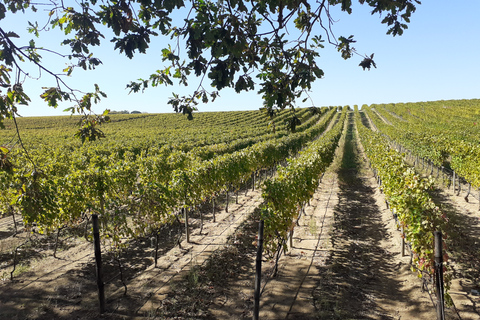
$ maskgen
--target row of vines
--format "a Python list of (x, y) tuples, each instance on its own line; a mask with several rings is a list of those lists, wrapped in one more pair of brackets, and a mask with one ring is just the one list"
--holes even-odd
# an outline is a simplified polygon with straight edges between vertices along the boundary
[(273, 167), (299, 151), (310, 141), (322, 133), (337, 113), (335, 108), (327, 112), (314, 113), (307, 109), (298, 111), (298, 116), (305, 115), (305, 120), (297, 126), (295, 133), (288, 134), (283, 130), (251, 137), (249, 143), (244, 144), (233, 141), (222, 148), (215, 144), (192, 148), (187, 151), (171, 145), (151, 146), (138, 152), (128, 148), (109, 149), (104, 143), (83, 145), (80, 149), (63, 145), (54, 147), (50, 144), (46, 147), (38, 146), (25, 152), (18, 148), (17, 153), (7, 150), (10, 165), (0, 172), (0, 205), (3, 213), (20, 212), (28, 230), (34, 228), (41, 233), (50, 233), (61, 228), (77, 225), (89, 218), (90, 214), (100, 214), (103, 238), (110, 238), (115, 247), (121, 246), (125, 239), (148, 234), (175, 218), (177, 213), (183, 208), (193, 207), (213, 199), (221, 193), (233, 189), (239, 189), (256, 171)]
[[(461, 176), (476, 189), (480, 188), (480, 168), (479, 164), (480, 154), (480, 126), (479, 104), (478, 100), (472, 100), (469, 104), (463, 103), (459, 106), (450, 106), (452, 102), (442, 102), (414, 104), (376, 105), (364, 108), (368, 115), (381, 132), (411, 151), (420, 157), (430, 159), (436, 166), (451, 169)], [(380, 119), (379, 114), (384, 120)]]
[(288, 165), (279, 169), (275, 178), (265, 181), (263, 191), (263, 196), (265, 203), (262, 218), (265, 222), (265, 226), (264, 235), (266, 243), (266, 250), (271, 253), (277, 250), (278, 245), (285, 245), (285, 241), (294, 228), (302, 207), (311, 199), (317, 188), (322, 175), (329, 166), (333, 160), (338, 143), (344, 129), (348, 112), (348, 107), (345, 107), (340, 118), (337, 122), (329, 131), (319, 138), (309, 144), (297, 157), (287, 160)]
[[(363, 146), (372, 168), (381, 181), (381, 189), (385, 196), (389, 206), (397, 220), (398, 226), (401, 230), (406, 241), (410, 246), (413, 257), (412, 270), (418, 272), (418, 277), (433, 276), (435, 269), (434, 244), (434, 231), (444, 231), (447, 220), (445, 215), (432, 199), (430, 192), (433, 188), (434, 181), (432, 177), (424, 178), (405, 162), (402, 155), (390, 147), (389, 140), (380, 133), (371, 130), (364, 126), (360, 112), (356, 107), (355, 112), (356, 126)], [(446, 301), (451, 300), (448, 292), (451, 282), (451, 274), (446, 274), (444, 281), (446, 293)], [(444, 262), (448, 262), (448, 256), (444, 255)], [(444, 237), (448, 236), (444, 233)]]

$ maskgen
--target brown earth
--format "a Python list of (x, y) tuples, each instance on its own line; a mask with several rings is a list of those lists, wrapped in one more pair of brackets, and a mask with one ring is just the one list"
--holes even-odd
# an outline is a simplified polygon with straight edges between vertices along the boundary
[[(205, 206), (205, 223), (201, 234), (199, 215), (191, 217), (191, 242), (182, 241), (180, 248), (176, 241), (183, 231), (183, 226), (175, 223), (162, 229), (160, 255), (157, 268), (153, 267), (154, 238), (149, 237), (135, 240), (115, 259), (114, 254), (104, 253), (107, 312), (100, 316), (98, 309), (92, 244), (82, 237), (83, 229), (62, 232), (57, 258), (53, 257), (54, 237), (31, 236), (35, 241), (20, 248), (14, 280), (10, 280), (12, 251), (29, 236), (24, 231), (13, 237), (12, 217), (0, 219), (0, 319), (237, 319), (252, 318), (258, 208), (262, 202), (260, 190), (240, 192), (238, 205), (231, 196), (228, 213), (223, 210), (217, 213), (217, 222), (213, 222), (211, 208)], [(293, 246), (280, 258), (277, 275), (273, 275), (274, 262), (264, 258), (260, 319), (436, 319), (435, 310), (429, 293), (422, 290), (422, 282), (410, 269), (410, 253), (402, 258), (400, 233), (371, 172), (368, 168), (351, 120), (344, 141), (337, 151), (337, 156), (299, 220), (293, 236)], [(434, 199), (449, 216), (451, 228), (448, 232), (449, 264), (454, 279), (451, 293), (455, 306), (447, 309), (447, 319), (480, 319), (480, 279), (480, 216), (478, 200), (470, 196), (467, 203), (462, 195), (457, 196), (439, 186)], [(120, 280), (118, 259), (121, 263), (127, 291)], [(219, 207), (225, 208), (224, 198)]]

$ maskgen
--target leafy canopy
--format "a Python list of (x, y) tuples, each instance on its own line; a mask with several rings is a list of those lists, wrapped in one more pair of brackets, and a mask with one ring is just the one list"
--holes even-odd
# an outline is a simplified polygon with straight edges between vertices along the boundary
[[(65, 37), (58, 42), (70, 48), (68, 54), (61, 54), (49, 48), (38, 48), (32, 39), (27, 46), (19, 46), (21, 39), (13, 29), (25, 26), (0, 26), (0, 126), (3, 119), (18, 116), (18, 105), (27, 105), (30, 100), (22, 85), (32, 77), (25, 70), (25, 64), (35, 65), (43, 76), (54, 77), (57, 86), (46, 88), (41, 96), (49, 106), (57, 107), (60, 101), (71, 101), (73, 106), (65, 110), (85, 115), (78, 135), (85, 140), (93, 140), (103, 135), (95, 126), (108, 120), (107, 112), (101, 115), (92, 114), (92, 104), (107, 96), (95, 84), (93, 92), (80, 92), (67, 84), (65, 76), (74, 74), (75, 69), (94, 69), (103, 63), (93, 55), (93, 48), (109, 41), (114, 44), (114, 49), (132, 59), (139, 53), (146, 53), (153, 38), (162, 37), (167, 40), (161, 55), (162, 64), (147, 77), (130, 82), (127, 87), (132, 93), (161, 85), (186, 84), (193, 75), (201, 78), (200, 85), (187, 96), (173, 95), (169, 102), (176, 112), (191, 115), (197, 104), (215, 99), (219, 91), (228, 87), (239, 93), (258, 88), (268, 111), (292, 106), (303, 94), (307, 94), (313, 82), (324, 75), (318, 64), (319, 52), (326, 41), (335, 47), (345, 60), (357, 54), (354, 46), (354, 35), (335, 37), (332, 30), (333, 20), (329, 12), (333, 6), (340, 6), (343, 11), (352, 13), (352, 0), (249, 0), (115, 0), (49, 1), (32, 3), (28, 0), (1, 0), (0, 5), (0, 21), (8, 15), (20, 13), (40, 7), (46, 12), (43, 23), (29, 22), (28, 31), (37, 38), (53, 29), (61, 29)], [(401, 35), (420, 1), (414, 0), (359, 0), (359, 3), (370, 6), (373, 14), (380, 14), (388, 28), (387, 34)], [(53, 54), (70, 62), (59, 70), (49, 70), (42, 63), (42, 54)], [(365, 70), (376, 66), (372, 55), (364, 56), (359, 65)], [(183, 19), (172, 19), (183, 14)]]

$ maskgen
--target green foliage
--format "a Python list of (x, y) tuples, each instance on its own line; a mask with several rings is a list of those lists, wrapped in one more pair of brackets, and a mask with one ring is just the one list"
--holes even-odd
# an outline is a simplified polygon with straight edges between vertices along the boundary
[(58, 107), (58, 102), (60, 101), (69, 100), (69, 96), (70, 97), (68, 93), (60, 90), (61, 89), (54, 87), (50, 87), (52, 88), (44, 88), (45, 92), (40, 95), (41, 98), (46, 101), (49, 106), (54, 107)]
[(370, 70), (372, 65), (375, 69), (376, 68), (376, 64), (373, 60), (374, 53), (370, 57), (366, 56), (359, 65), (360, 66), (364, 69), (362, 70), (368, 69)]
[[(26, 151), (20, 148), (0, 148), (4, 168), (0, 172), (0, 207), (4, 213), (13, 210), (20, 212), (27, 227), (48, 234), (60, 227), (77, 224), (93, 213), (100, 214), (103, 236), (112, 239), (113, 247), (121, 246), (122, 239), (146, 234), (172, 220), (178, 207), (198, 205), (227, 190), (233, 185), (237, 187), (246, 180), (257, 170), (270, 167), (299, 151), (309, 141), (325, 129), (327, 124), (335, 114), (333, 109), (321, 117), (311, 115), (307, 109), (297, 110), (297, 116), (304, 120), (294, 135), (283, 129), (272, 135), (263, 124), (263, 116), (260, 111), (207, 114), (199, 114), (191, 135), (198, 138), (189, 144), (172, 142), (161, 147), (156, 140), (146, 141), (147, 132), (154, 138), (160, 135), (158, 128), (163, 126), (162, 121), (172, 126), (172, 136), (179, 138), (187, 128), (179, 128), (180, 125), (191, 125), (180, 120), (178, 115), (113, 115), (111, 128), (120, 132), (111, 140), (93, 141), (89, 144), (80, 144), (75, 140), (65, 140), (64, 131), (70, 126), (71, 133), (75, 132), (72, 119), (64, 117), (49, 122), (32, 121), (33, 128), (28, 125), (30, 119), (19, 119), (20, 126), (34, 130), (41, 124), (45, 129), (37, 130), (43, 137), (47, 131), (48, 140), (43, 141), (38, 137), (25, 137), (31, 161), (27, 160)], [(209, 134), (216, 133), (219, 139), (229, 139), (227, 143), (212, 141), (210, 145), (200, 146), (206, 124), (211, 125)], [(129, 132), (139, 128), (139, 121), (145, 126), (150, 122), (155, 131)], [(57, 129), (59, 119), (66, 121), (65, 128)], [(239, 137), (241, 127), (246, 127), (245, 138)], [(130, 134), (134, 137), (131, 142), (120, 138)], [(232, 135), (220, 134), (219, 127)], [(14, 130), (12, 124), (7, 122), (8, 130)], [(257, 129), (264, 130), (258, 137)], [(280, 118), (290, 116), (281, 114)]]
[(297, 157), (293, 157), (287, 160), (288, 165), (284, 167), (278, 167), (278, 176), (272, 179), (265, 181), (262, 194), (266, 204), (262, 212), (262, 217), (265, 221), (264, 234), (265, 244), (265, 248), (268, 253), (273, 254), (276, 250), (278, 246), (286, 240), (289, 231), (293, 230), (295, 224), (295, 220), (298, 216), (302, 206), (311, 198), (317, 188), (321, 176), (333, 160), (334, 154), (344, 127), (347, 112), (345, 108), (342, 113), (341, 117), (334, 127), (309, 145)]
[[(450, 100), (433, 102), (383, 105), (373, 105), (364, 109), (381, 131), (419, 156), (431, 160), (438, 166), (443, 166), (455, 170), (457, 174), (464, 178), (475, 188), (480, 188), (480, 169), (478, 165), (480, 161), (480, 150), (479, 143), (480, 127), (476, 124), (480, 123), (480, 118), (478, 114), (479, 100), (457, 101)], [(387, 125), (371, 110), (372, 108), (393, 125)]]
[[(28, 94), (19, 89), (28, 73), (24, 63), (32, 64), (57, 82), (57, 87), (47, 88), (41, 96), (49, 106), (57, 107), (59, 101), (70, 101), (76, 104), (68, 109), (88, 116), (92, 116), (90, 99), (99, 93), (98, 87), (92, 92), (81, 93), (83, 97), (77, 97), (78, 91), (68, 86), (60, 74), (73, 76), (77, 67), (87, 70), (94, 69), (103, 62), (92, 53), (94, 47), (104, 45), (105, 40), (113, 42), (113, 48), (131, 59), (138, 53), (147, 53), (151, 42), (156, 37), (170, 38), (162, 52), (163, 65), (156, 67), (150, 76), (130, 82), (126, 87), (132, 92), (138, 92), (161, 84), (172, 85), (177, 81), (185, 86), (192, 74), (201, 78), (200, 84), (190, 95), (182, 96), (174, 95), (169, 101), (175, 111), (186, 114), (190, 120), (198, 102), (206, 103), (215, 99), (219, 95), (216, 91), (210, 92), (204, 88), (212, 87), (218, 91), (233, 87), (237, 93), (258, 89), (263, 98), (265, 107), (281, 109), (295, 105), (296, 100), (311, 89), (311, 84), (325, 74), (318, 65), (319, 49), (324, 48), (322, 35), (314, 34), (313, 30), (324, 30), (328, 39), (335, 39), (330, 25), (323, 25), (323, 21), (330, 21), (330, 6), (339, 5), (344, 12), (352, 13), (352, 0), (330, 0), (328, 6), (323, 2), (312, 4), (305, 1), (280, 1), (274, 0), (245, 2), (241, 0), (215, 1), (206, 0), (124, 1), (99, 2), (92, 0), (68, 4), (55, 0), (42, 5), (43, 22), (28, 22), (27, 30), (36, 37), (48, 36), (48, 30), (60, 29), (65, 36), (59, 38), (59, 43), (69, 47), (70, 53), (66, 55), (59, 54), (50, 48), (39, 48), (34, 40), (29, 40), (27, 45), (18, 45), (23, 41), (14, 30), (0, 29), (0, 85), (8, 91), (0, 96), (0, 122), (17, 114), (17, 104), (28, 104)], [(414, 11), (418, 0), (388, 1), (358, 0), (372, 8), (372, 12), (384, 16), (382, 22), (390, 27), (387, 33), (401, 36)], [(30, 9), (36, 11), (35, 6), (29, 1), (17, 1), (5, 0), (0, 5), (0, 20), (11, 14), (21, 14)], [(332, 43), (346, 60), (357, 54), (352, 45), (355, 41), (353, 35), (340, 37)], [(43, 65), (43, 58), (40, 52), (66, 59), (59, 70), (50, 70)], [(373, 54), (364, 58), (360, 65), (364, 70), (374, 66)], [(173, 20), (173, 16), (185, 8), (188, 13), (183, 19)], [(293, 39), (287, 28), (299, 29), (298, 35)], [(19, 76), (10, 84), (11, 72)], [(186, 48), (185, 52), (180, 52), (180, 48)]]
[(9, 154), (10, 152), (8, 148), (1, 146), (0, 147), (0, 171), (11, 172), (12, 172), (13, 166), (9, 158)]
[[(404, 162), (402, 155), (390, 147), (385, 137), (368, 129), (361, 123), (358, 109), (356, 109), (356, 125), (363, 145), (372, 167), (376, 171), (382, 182), (381, 188), (387, 199), (391, 210), (393, 210), (404, 233), (405, 239), (410, 244), (413, 255), (414, 270), (418, 271), (419, 278), (425, 273), (432, 276), (435, 264), (434, 257), (434, 231), (440, 231), (445, 232), (446, 217), (434, 202), (429, 194), (434, 182), (432, 178), (422, 178), (414, 169)], [(445, 288), (448, 293), (451, 281), (451, 275), (447, 274), (445, 278)]]

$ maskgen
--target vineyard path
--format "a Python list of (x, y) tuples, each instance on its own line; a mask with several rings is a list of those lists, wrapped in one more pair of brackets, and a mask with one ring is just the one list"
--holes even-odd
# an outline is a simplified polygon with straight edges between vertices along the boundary
[[(229, 213), (217, 207), (216, 222), (213, 222), (211, 213), (204, 216), (204, 226), (200, 234), (200, 220), (198, 215), (190, 218), (190, 227), (193, 231), (190, 236), (190, 244), (183, 238), (179, 248), (172, 238), (177, 235), (171, 235), (164, 248), (160, 248), (157, 268), (153, 267), (153, 250), (149, 244), (141, 243), (127, 249), (127, 256), (123, 258), (123, 270), (137, 271), (126, 279), (128, 295), (123, 296), (125, 290), (119, 279), (118, 270), (107, 270), (105, 278), (106, 282), (105, 290), (108, 308), (105, 317), (112, 319), (130, 317), (134, 314), (143, 314), (169, 290), (169, 284), (177, 278), (183, 277), (193, 265), (202, 264), (211, 253), (225, 245), (227, 239), (261, 202), (261, 190), (250, 191), (245, 196), (244, 192), (239, 194), (238, 205), (234, 202), (229, 204)], [(6, 280), (2, 281), (0, 293), (0, 318), (22, 319), (27, 317), (34, 319), (69, 318), (92, 319), (98, 317), (98, 306), (94, 272), (93, 245), (74, 237), (65, 250), (57, 251), (57, 258), (53, 258), (51, 247), (35, 249), (39, 256), (31, 256), (29, 270), (19, 275), (13, 282)], [(1, 220), (10, 233), (11, 216)], [(15, 245), (24, 240), (26, 233), (22, 233), (15, 238)], [(116, 274), (115, 279), (110, 279), (112, 274)], [(181, 230), (184, 226), (176, 226)], [(150, 242), (148, 238), (142, 242)]]
[(401, 239), (391, 214), (386, 207), (383, 195), (379, 192), (374, 178), (366, 163), (354, 129), (353, 117), (350, 117), (345, 138), (340, 146), (333, 164), (325, 176), (313, 200), (295, 230), (293, 246), (280, 262), (279, 275), (267, 284), (262, 299), (261, 319), (433, 319), (436, 313), (427, 294), (421, 292), (421, 284), (416, 277), (409, 269), (409, 257), (401, 257)]
[[(160, 236), (163, 241), (157, 268), (153, 267), (152, 238), (141, 239), (132, 244), (121, 258), (127, 285), (127, 295), (118, 275), (118, 270), (111, 255), (105, 254), (107, 312), (100, 316), (98, 312), (92, 244), (78, 237), (65, 238), (56, 258), (52, 256), (51, 244), (20, 251), (31, 256), (30, 267), (12, 281), (1, 281), (0, 286), (0, 319), (11, 319), (252, 319), (257, 223), (255, 213), (262, 204), (261, 190), (240, 192), (238, 204), (231, 197), (228, 211), (217, 210), (217, 222), (213, 222), (211, 208), (205, 212), (202, 232), (198, 213), (191, 217), (191, 243), (183, 239), (179, 247), (176, 240), (182, 233), (183, 226), (177, 223)], [(410, 269), (410, 254), (401, 256), (401, 237), (391, 213), (365, 158), (357, 136), (351, 113), (333, 164), (324, 175), (316, 192), (300, 217), (292, 238), (293, 246), (287, 241), (288, 252), (280, 257), (276, 276), (273, 261), (264, 259), (260, 319), (355, 319), (392, 320), (435, 319), (435, 310), (429, 293), (422, 290), (422, 282)], [(472, 199), (467, 204), (461, 196), (450, 196), (447, 191), (439, 188), (436, 199), (447, 211), (452, 221), (451, 234), (462, 240), (452, 247), (458, 251), (452, 258), (454, 277), (452, 295), (456, 308), (447, 309), (447, 319), (480, 319), (480, 298), (471, 294), (479, 277), (479, 258), (480, 234), (478, 200)], [(11, 238), (11, 216), (0, 220), (0, 245), (12, 248), (26, 238), (25, 232)], [(12, 258), (2, 253), (2, 262)]]
[[(272, 263), (264, 261), (263, 290), (260, 307), (260, 319), (366, 319), (397, 320), (436, 319), (436, 314), (431, 295), (422, 290), (422, 282), (410, 269), (410, 254), (401, 255), (401, 236), (391, 212), (365, 159), (355, 131), (351, 118), (345, 140), (339, 148), (336, 158), (300, 219), (293, 237), (293, 245), (280, 260), (277, 277), (272, 277)], [(218, 319), (244, 319), (251, 318), (251, 293), (253, 286), (254, 256), (252, 251), (250, 264), (246, 273), (230, 283), (231, 288), (224, 291), (225, 297), (221, 302), (211, 306), (211, 313)], [(457, 279), (454, 284), (452, 295), (457, 309), (451, 307), (446, 311), (448, 319), (478, 319), (479, 315), (474, 297), (467, 297), (469, 288), (459, 288), (458, 283), (462, 281)]]

